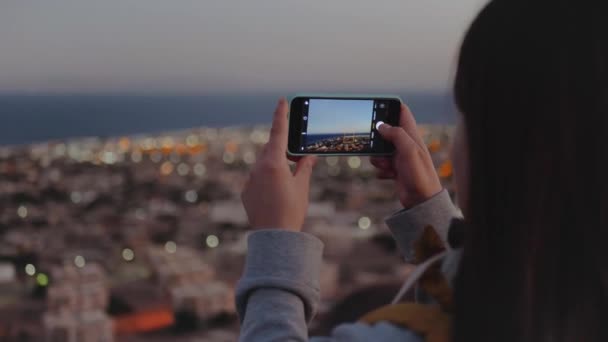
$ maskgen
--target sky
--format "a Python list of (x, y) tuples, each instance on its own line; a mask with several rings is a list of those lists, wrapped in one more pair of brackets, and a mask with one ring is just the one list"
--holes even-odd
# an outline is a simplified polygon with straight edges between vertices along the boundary
[(374, 101), (366, 100), (344, 100), (340, 101), (319, 99), (311, 99), (309, 104), (307, 134), (323, 134), (346, 133), (369, 133), (371, 130), (372, 114)]
[(247, 93), (286, 91), (382, 91), (396, 89), (410, 91), (442, 91), (447, 89), (452, 76), (458, 47), (466, 28), (485, 0), (254, 0), (112, 0), (94, 1), (72, 0), (0, 0), (0, 92), (51, 93), (144, 92), (228, 93), (237, 91)]

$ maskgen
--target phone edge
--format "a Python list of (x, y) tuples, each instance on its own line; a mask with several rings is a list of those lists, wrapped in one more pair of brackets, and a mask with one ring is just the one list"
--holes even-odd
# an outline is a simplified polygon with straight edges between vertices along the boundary
[[(289, 127), (291, 108), (291, 104), (294, 99), (298, 97), (311, 97), (334, 98), (368, 98), (373, 99), (382, 98), (397, 99), (403, 105), (403, 100), (399, 95), (391, 94), (360, 94), (352, 93), (354, 94), (336, 93), (296, 93), (287, 97), (288, 103), (288, 127)], [(324, 157), (335, 156), (377, 156), (382, 157), (387, 156), (391, 156), (395, 153), (370, 154), (368, 153), (360, 154), (338, 153), (315, 154), (297, 153), (291, 153), (287, 147), (287, 155), (296, 157), (311, 156), (320, 156)]]

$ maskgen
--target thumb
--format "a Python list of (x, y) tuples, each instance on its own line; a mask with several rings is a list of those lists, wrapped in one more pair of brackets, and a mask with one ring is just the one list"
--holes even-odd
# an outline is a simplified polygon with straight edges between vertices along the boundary
[(304, 186), (308, 186), (313, 169), (316, 164), (317, 160), (317, 156), (305, 156), (300, 159), (297, 163), (295, 173), (294, 175), (298, 182), (302, 182)]
[(413, 148), (417, 146), (415, 142), (407, 133), (403, 128), (399, 127), (395, 127), (385, 123), (382, 123), (377, 129), (381, 136), (386, 140), (392, 143), (399, 150)]
[(383, 122), (383, 123), (378, 126), (377, 125), (377, 130), (385, 140), (388, 140), (392, 142), (394, 138), (394, 133), (393, 129), (394, 127), (388, 124)]

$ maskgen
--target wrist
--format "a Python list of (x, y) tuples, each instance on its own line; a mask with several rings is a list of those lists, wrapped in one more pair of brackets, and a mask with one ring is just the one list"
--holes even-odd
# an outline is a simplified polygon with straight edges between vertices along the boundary
[(302, 231), (303, 223), (299, 224), (294, 222), (290, 222), (289, 220), (259, 220), (261, 221), (250, 222), (251, 229), (256, 231), (259, 230), (264, 230), (285, 231), (298, 232)]

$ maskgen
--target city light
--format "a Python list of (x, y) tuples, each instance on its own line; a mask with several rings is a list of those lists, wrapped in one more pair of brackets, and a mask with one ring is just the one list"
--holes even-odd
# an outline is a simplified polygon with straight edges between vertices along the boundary
[(174, 168), (173, 164), (171, 162), (167, 161), (163, 163), (162, 163), (160, 167), (160, 171), (161, 175), (165, 176), (169, 175), (173, 172)]
[(120, 150), (124, 152), (128, 151), (131, 145), (131, 143), (130, 139), (126, 137), (121, 137), (123, 138), (120, 138), (118, 143), (119, 147)]
[(71, 143), (68, 147), (68, 156), (73, 159), (76, 160), (80, 160), (82, 156), (79, 148), (78, 145), (72, 144)]
[(25, 273), (30, 276), (34, 276), (36, 273), (36, 269), (34, 265), (32, 264), (27, 264), (25, 267)]
[(86, 263), (86, 261), (84, 257), (80, 255), (77, 255), (74, 259), (74, 263), (78, 268), (82, 268), (85, 267)]
[(122, 250), (122, 258), (126, 261), (130, 261), (134, 260), (135, 255), (133, 250), (129, 248), (126, 248)]
[(359, 228), (363, 230), (365, 230), (369, 229), (371, 225), (371, 221), (369, 217), (364, 216), (360, 218), (359, 217), (358, 224)]
[(267, 142), (268, 140), (268, 134), (262, 130), (256, 129), (250, 134), (250, 139), (253, 143), (258, 144), (263, 144)]
[(256, 162), (256, 156), (254, 152), (252, 151), (246, 151), (243, 155), (243, 160), (246, 164), (250, 165)]
[(204, 176), (206, 172), (206, 168), (204, 164), (200, 163), (194, 164), (193, 171), (195, 175), (200, 177)]
[(115, 163), (116, 161), (116, 157), (115, 153), (110, 151), (107, 151), (103, 153), (102, 160), (104, 163), (110, 165)]
[(22, 205), (20, 205), (17, 210), (17, 214), (20, 218), (24, 219), (26, 218), (28, 214), (28, 210), (26, 206)]
[(70, 198), (73, 203), (76, 204), (80, 203), (82, 201), (82, 197), (83, 197), (81, 193), (77, 191), (74, 191), (70, 193)]
[(43, 273), (39, 273), (36, 277), (36, 281), (38, 285), (42, 287), (46, 287), (49, 283), (49, 279), (47, 275)]
[(193, 147), (199, 144), (200, 143), (199, 139), (197, 135), (191, 134), (186, 139), (186, 143), (189, 147)]
[(189, 190), (185, 192), (184, 197), (186, 201), (190, 203), (194, 203), (197, 201), (198, 197), (198, 195), (196, 191), (194, 190)]
[[(125, 330), (134, 322), (151, 313), (158, 314), (155, 308), (174, 321), (176, 312), (195, 308), (196, 320), (208, 320), (219, 311), (234, 314), (231, 299), (246, 245), (247, 214), (239, 200), (239, 194), (251, 168), (259, 159), (263, 146), (250, 141), (251, 136), (261, 142), (267, 134), (268, 126), (214, 129), (202, 127), (153, 137), (146, 135), (133, 136), (127, 150), (120, 148), (120, 137), (78, 138), (67, 141), (65, 157), (54, 157), (55, 142), (37, 143), (29, 147), (0, 148), (0, 170), (7, 170), (18, 177), (0, 181), (13, 195), (6, 202), (6, 215), (0, 215), (0, 224), (7, 227), (5, 255), (19, 259), (24, 252), (34, 255), (13, 267), (15, 285), (42, 293), (49, 289), (46, 300), (50, 304), (62, 301), (87, 304), (66, 307), (59, 305), (40, 306), (38, 316), (77, 320), (84, 313), (95, 313), (95, 328), (87, 321), (87, 327), (96, 333), (119, 334), (116, 326), (125, 327), (124, 334), (136, 334)], [(339, 291), (344, 285), (340, 276), (340, 264), (349, 258), (353, 250), (362, 255), (375, 252), (377, 246), (367, 239), (383, 229), (382, 217), (398, 204), (395, 187), (389, 183), (369, 181), (374, 167), (364, 157), (353, 154), (323, 157), (311, 191), (311, 203), (307, 213), (312, 221), (307, 228), (332, 247), (332, 261), (323, 271), (328, 295), (323, 305), (339, 299)], [(145, 295), (128, 315), (113, 317), (107, 314), (109, 295), (130, 304), (131, 298), (145, 291)], [(447, 144), (434, 158), (438, 173), (448, 189), (452, 189), (451, 165), (447, 163)], [(31, 300), (20, 300), (33, 294), (28, 290), (9, 299), (16, 304), (6, 308), (7, 315), (20, 312)], [(371, 277), (365, 268), (353, 267), (353, 277), (365, 281)], [(174, 145), (170, 150), (161, 147), (162, 138), (171, 135)], [(45, 334), (44, 320), (38, 320), (30, 326)], [(379, 262), (390, 262), (392, 255), (376, 255)], [(114, 165), (107, 165), (106, 154), (113, 155)], [(77, 154), (91, 157), (72, 160)], [(2, 157), (3, 149), (10, 149), (6, 157)], [(191, 335), (207, 333), (203, 328)], [(233, 330), (233, 324), (224, 329)]]
[(162, 140), (161, 144), (162, 148), (168, 149), (172, 149), (174, 147), (174, 143), (173, 138), (169, 137), (163, 137)]
[(55, 145), (54, 152), (55, 156), (59, 157), (63, 157), (65, 155), (66, 151), (66, 145), (62, 143)]
[(348, 164), (350, 168), (355, 169), (359, 168), (361, 165), (361, 160), (359, 157), (355, 156), (352, 156), (348, 158)]
[(219, 243), (219, 239), (217, 236), (213, 235), (209, 235), (206, 239), (206, 245), (211, 248), (215, 248), (218, 247)]
[(190, 167), (188, 164), (184, 163), (180, 163), (177, 167), (177, 172), (180, 176), (184, 176), (188, 175), (190, 171)]
[(224, 147), (225, 151), (225, 152), (234, 154), (235, 153), (239, 150), (239, 147), (237, 142), (233, 141), (229, 141), (227, 142), (226, 142)]
[(152, 149), (156, 147), (156, 143), (154, 139), (152, 138), (146, 138), (140, 145), (143, 149), (148, 150)]
[(176, 252), (177, 248), (177, 246), (175, 242), (171, 241), (167, 241), (164, 246), (166, 252), (171, 254)]

